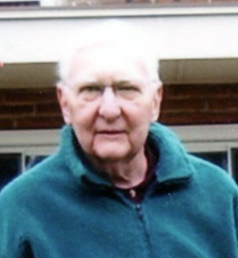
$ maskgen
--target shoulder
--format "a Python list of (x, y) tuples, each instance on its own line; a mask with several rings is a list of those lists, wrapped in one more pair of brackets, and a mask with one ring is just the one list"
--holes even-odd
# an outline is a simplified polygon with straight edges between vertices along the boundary
[[(172, 130), (167, 127), (157, 123), (155, 123), (151, 126), (150, 131), (153, 137), (152, 140), (157, 143), (157, 147), (159, 145), (161, 160), (163, 156), (169, 157), (169, 161), (165, 163), (171, 168), (172, 165), (175, 164), (174, 169), (176, 172), (174, 176), (178, 175), (178, 173), (183, 174), (186, 169), (189, 171), (192, 176), (193, 185), (203, 189), (209, 191), (214, 191), (227, 194), (229, 192), (237, 195), (238, 188), (232, 177), (228, 173), (228, 172), (213, 164), (209, 162), (188, 153), (182, 144), (179, 138)], [(166, 152), (166, 155), (162, 154)]]
[(13, 207), (16, 203), (19, 208), (19, 204), (27, 203), (29, 199), (31, 199), (38, 193), (44, 189), (46, 185), (51, 183), (52, 177), (58, 170), (57, 158), (54, 156), (52, 156), (43, 161), (28, 171), (24, 172), (19, 176), (2, 189), (0, 193), (0, 210), (2, 206), (8, 206)]
[(206, 188), (208, 187), (211, 191), (215, 191), (220, 193), (227, 194), (229, 193), (237, 195), (238, 193), (238, 189), (237, 185), (232, 177), (228, 173), (228, 172), (217, 166), (209, 162), (190, 154), (187, 154), (188, 161), (190, 162), (194, 169), (194, 178), (195, 182), (197, 182), (202, 186), (200, 187)]

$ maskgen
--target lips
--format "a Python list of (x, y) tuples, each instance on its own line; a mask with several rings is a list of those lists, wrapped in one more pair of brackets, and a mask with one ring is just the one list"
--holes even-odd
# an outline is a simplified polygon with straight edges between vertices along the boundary
[(101, 130), (96, 133), (98, 134), (104, 134), (113, 135), (122, 134), (126, 132), (122, 130), (121, 130)]
[(125, 135), (125, 131), (117, 131), (119, 130), (112, 131), (104, 130), (106, 131), (101, 131), (96, 134), (97, 139), (106, 140), (108, 143), (108, 141), (112, 143), (116, 141), (122, 141), (120, 140), (124, 139)]

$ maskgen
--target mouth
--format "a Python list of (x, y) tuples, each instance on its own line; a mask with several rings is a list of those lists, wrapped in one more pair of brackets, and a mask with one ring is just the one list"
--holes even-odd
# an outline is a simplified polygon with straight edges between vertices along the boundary
[(122, 130), (100, 130), (102, 131), (98, 131), (97, 134), (110, 135), (114, 135), (123, 134), (126, 132)]
[(120, 137), (121, 138), (124, 134), (125, 136), (126, 132), (125, 130), (111, 129), (107, 129), (103, 130), (100, 130), (95, 133), (99, 136), (108, 138), (112, 139)]

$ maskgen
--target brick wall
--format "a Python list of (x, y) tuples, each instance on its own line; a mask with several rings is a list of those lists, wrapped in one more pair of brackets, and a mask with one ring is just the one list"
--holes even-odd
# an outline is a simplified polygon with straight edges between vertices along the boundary
[[(168, 125), (190, 125), (213, 124), (221, 124), (238, 123), (238, 84), (230, 85), (168, 85), (164, 86), (164, 99), (162, 105), (162, 111), (160, 121)], [(48, 89), (0, 89), (0, 130), (23, 129), (59, 128), (63, 125), (63, 121), (61, 117), (60, 111), (56, 98), (55, 89), (52, 88)]]
[(60, 127), (63, 123), (61, 116), (59, 107), (57, 101), (55, 91), (53, 88), (48, 89), (0, 89), (0, 129), (35, 129), (52, 128), (56, 128)]
[(171, 125), (190, 125), (213, 124), (230, 124), (238, 122), (238, 84), (230, 84), (228, 85), (168, 85), (164, 87), (164, 100), (162, 107), (161, 121), (166, 124)]

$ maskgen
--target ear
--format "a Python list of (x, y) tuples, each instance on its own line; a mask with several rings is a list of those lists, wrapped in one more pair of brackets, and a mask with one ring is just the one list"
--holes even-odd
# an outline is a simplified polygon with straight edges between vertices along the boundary
[(161, 85), (155, 92), (154, 96), (153, 101), (152, 113), (151, 122), (156, 122), (158, 119), (160, 114), (161, 106), (162, 97), (163, 93), (163, 89)]
[(66, 124), (70, 124), (71, 122), (70, 108), (69, 103), (67, 92), (67, 86), (65, 86), (58, 82), (56, 90), (57, 96), (58, 101), (60, 106), (63, 118)]

